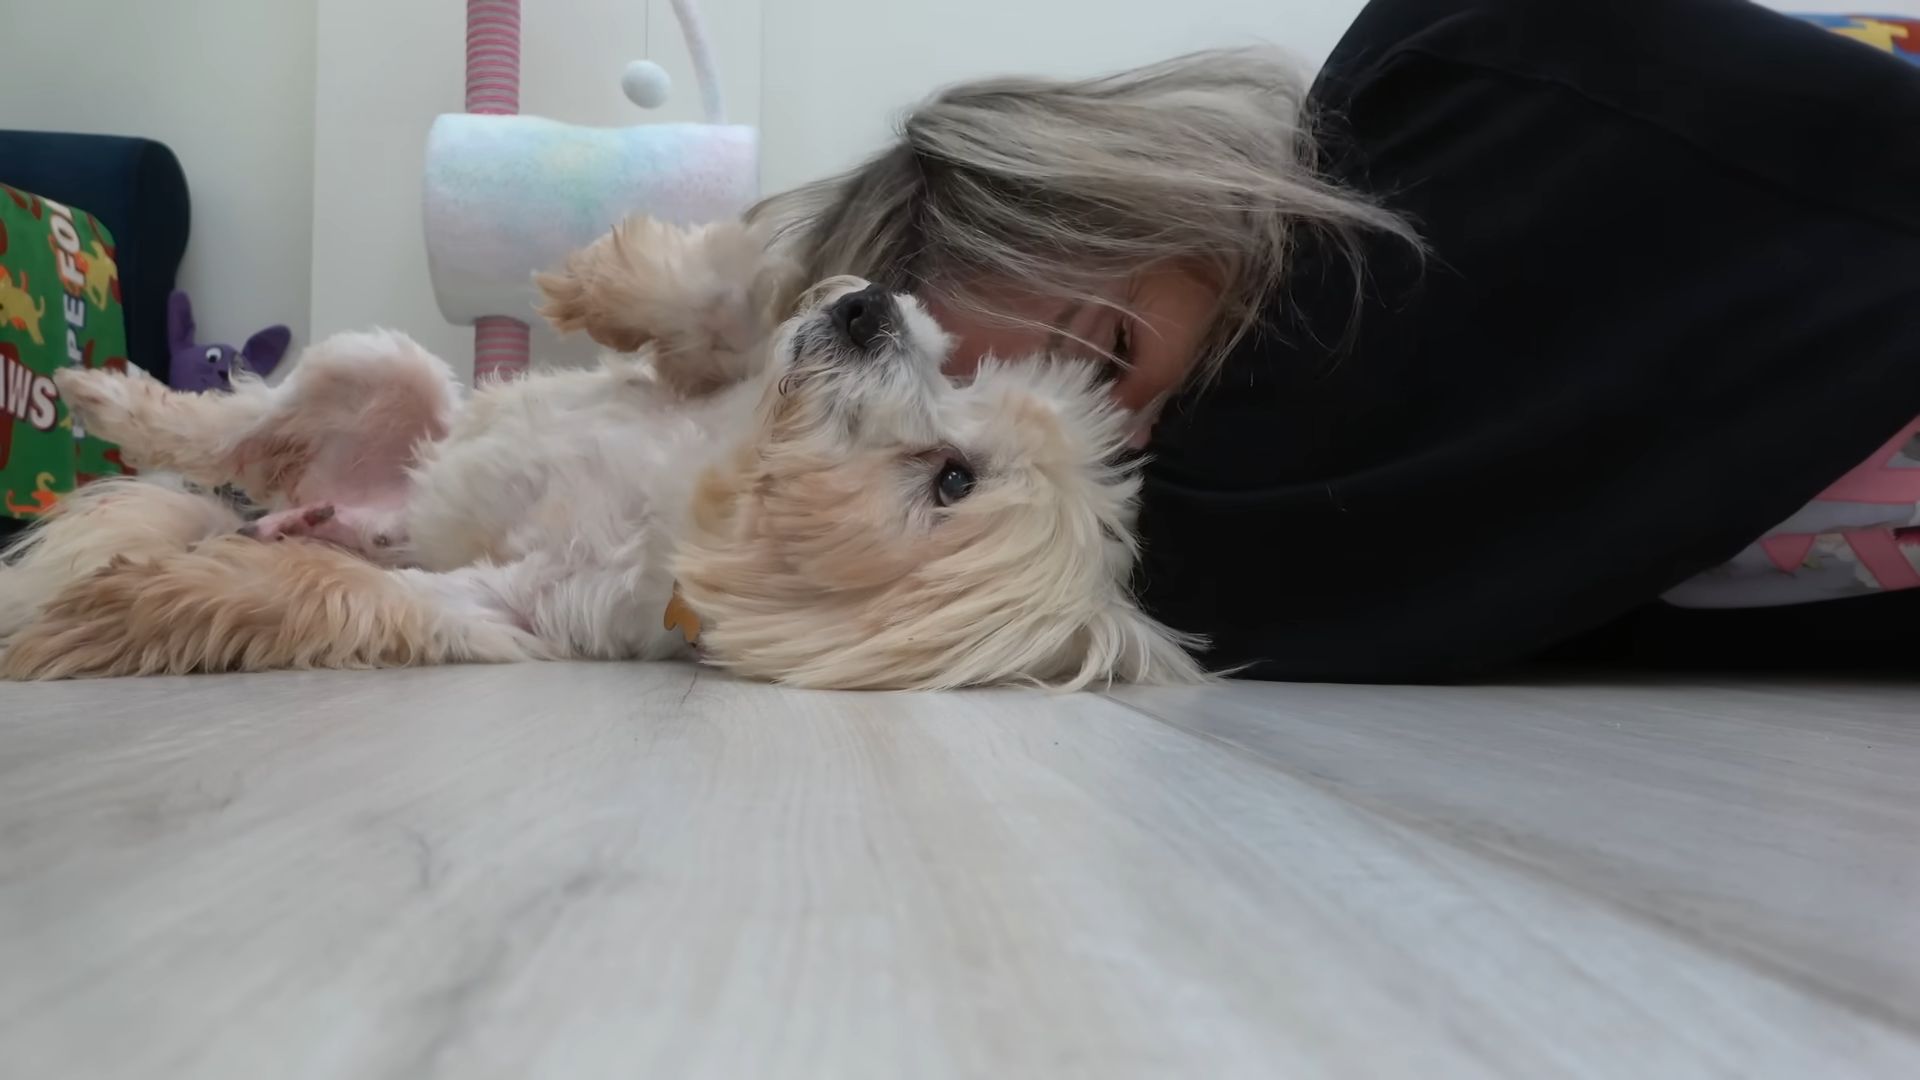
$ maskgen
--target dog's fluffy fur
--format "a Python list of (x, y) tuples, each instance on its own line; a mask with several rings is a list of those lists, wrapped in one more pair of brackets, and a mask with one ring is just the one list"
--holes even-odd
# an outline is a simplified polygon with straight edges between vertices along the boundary
[[(231, 395), (178, 394), (139, 374), (69, 369), (56, 378), (71, 409), (142, 468), (169, 470), (204, 488), (234, 483), (271, 512), (248, 526), (211, 497), (146, 479), (100, 483), (62, 502), (0, 566), (0, 672), (11, 678), (578, 658), (673, 657), (689, 648), (662, 620), (675, 586), (701, 620), (704, 659), (750, 676), (810, 687), (931, 688), (1027, 681), (1072, 688), (1105, 681), (1188, 682), (1202, 677), (1183, 640), (1143, 614), (1128, 596), (1136, 477), (1117, 462), (1126, 426), (1085, 367), (1047, 361), (985, 368), (965, 386), (940, 376), (949, 340), (909, 296), (892, 297), (884, 334), (859, 344), (830, 316), (831, 303), (866, 286), (854, 278), (821, 283), (784, 324), (769, 309), (781, 272), (739, 225), (682, 229), (637, 218), (541, 279), (548, 319), (619, 351), (598, 370), (542, 374), (461, 396), (447, 366), (398, 333), (344, 334), (314, 345), (280, 387), (242, 380)], [(938, 477), (951, 465), (976, 477), (964, 498), (937, 498)]]

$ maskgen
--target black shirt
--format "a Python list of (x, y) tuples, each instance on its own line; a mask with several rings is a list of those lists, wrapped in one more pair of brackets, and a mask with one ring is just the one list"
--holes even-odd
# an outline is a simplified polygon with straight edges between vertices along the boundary
[[(1347, 264), (1324, 238), (1306, 238), (1270, 324), (1231, 355), (1217, 383), (1171, 404), (1156, 431), (1141, 522), (1146, 549), (1138, 581), (1150, 609), (1176, 627), (1210, 637), (1209, 663), (1272, 679), (1401, 680), (1476, 676), (1546, 652), (1724, 658), (1776, 634), (1751, 631), (1779, 613), (1687, 615), (1657, 605), (1662, 591), (1729, 558), (1862, 460), (1920, 411), (1920, 70), (1826, 31), (1735, 0), (1485, 0), (1473, 4), (1375, 0), (1333, 55), (1312, 92), (1337, 175), (1411, 216), (1431, 245), (1424, 261), (1398, 242), (1371, 239), (1360, 305)], [(1903, 595), (1898, 602), (1911, 628), (1920, 607)], [(1687, 651), (1712, 636), (1723, 648)]]

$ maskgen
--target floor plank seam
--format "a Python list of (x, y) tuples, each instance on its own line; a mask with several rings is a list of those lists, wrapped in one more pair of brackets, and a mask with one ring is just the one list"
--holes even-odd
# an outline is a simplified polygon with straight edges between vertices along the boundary
[(1497, 863), (1558, 890), (1583, 897), (1664, 937), (1708, 951), (1775, 983), (1833, 1004), (1860, 1018), (1906, 1036), (1920, 1038), (1920, 1022), (1887, 1009), (1876, 999), (1847, 992), (1712, 933), (1679, 923), (1674, 919), (1609, 893), (1596, 893), (1525, 854), (1454, 832), (1432, 828), (1418, 816), (1292, 767), (1272, 754), (1159, 715), (1125, 699), (1103, 692), (1100, 697), (1140, 716), (1250, 760), (1396, 828), (1412, 832), (1457, 851)]

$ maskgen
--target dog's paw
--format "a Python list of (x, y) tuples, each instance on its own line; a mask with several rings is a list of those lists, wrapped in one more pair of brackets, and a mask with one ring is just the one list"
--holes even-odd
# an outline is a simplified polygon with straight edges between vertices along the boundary
[(109, 426), (126, 418), (131, 386), (129, 377), (107, 369), (90, 369), (67, 367), (54, 372), (53, 381), (61, 397), (87, 427)]
[(333, 542), (331, 534), (339, 532), (334, 526), (339, 511), (331, 504), (318, 504), (271, 513), (239, 529), (239, 535), (265, 542), (275, 542), (296, 537), (308, 537)]
[(271, 513), (238, 530), (239, 535), (265, 542), (277, 542), (292, 538), (312, 539), (352, 552), (382, 565), (405, 565), (408, 551), (404, 530), (399, 529), (396, 515), (360, 507), (322, 503)]
[[(657, 341), (660, 355), (691, 366), (716, 362), (714, 356), (750, 350), (778, 321), (769, 317), (773, 293), (784, 278), (767, 252), (765, 236), (736, 221), (694, 226), (678, 225), (635, 214), (587, 247), (571, 253), (559, 269), (535, 276), (543, 301), (538, 310), (562, 334), (582, 329), (597, 343), (620, 352), (634, 352)], [(724, 374), (723, 381), (733, 381), (737, 374)]]
[(585, 247), (569, 254), (560, 268), (535, 275), (534, 281), (543, 298), (537, 310), (561, 336), (580, 330), (599, 345), (621, 352), (635, 352), (657, 337), (658, 329), (638, 308), (644, 308), (652, 277), (647, 251), (664, 225), (637, 214)]

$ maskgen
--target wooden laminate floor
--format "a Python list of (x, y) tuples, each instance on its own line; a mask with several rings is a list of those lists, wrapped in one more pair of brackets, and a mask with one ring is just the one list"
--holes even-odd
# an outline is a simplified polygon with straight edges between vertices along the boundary
[(1011, 691), (926, 696), (801, 693), (751, 685), (676, 665), (521, 666), (0, 686), (0, 1075), (11, 1078), (972, 1077), (1920, 1077), (1920, 685), (1694, 682), (1433, 689), (1255, 685), (1058, 697)]

